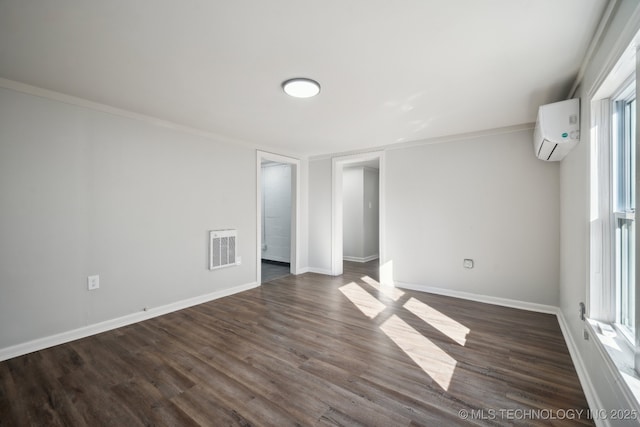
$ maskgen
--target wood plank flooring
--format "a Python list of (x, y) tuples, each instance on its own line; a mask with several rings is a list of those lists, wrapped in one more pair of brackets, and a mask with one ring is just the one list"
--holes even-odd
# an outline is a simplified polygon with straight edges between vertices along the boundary
[(585, 416), (576, 420), (560, 419), (564, 410), (588, 410), (587, 404), (555, 316), (397, 289), (387, 290), (378, 286), (375, 262), (366, 264), (345, 263), (345, 274), (337, 278), (309, 273), (275, 280), (255, 289), (119, 329), (13, 359), (0, 363), (0, 426), (102, 426), (197, 425), (210, 426), (439, 426), (466, 425), (594, 425)]

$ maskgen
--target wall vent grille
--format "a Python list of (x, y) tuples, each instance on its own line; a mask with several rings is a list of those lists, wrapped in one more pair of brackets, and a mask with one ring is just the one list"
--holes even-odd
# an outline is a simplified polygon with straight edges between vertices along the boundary
[(214, 270), (220, 268), (236, 265), (236, 248), (237, 230), (233, 229), (227, 230), (218, 230), (210, 231), (210, 238), (209, 269)]

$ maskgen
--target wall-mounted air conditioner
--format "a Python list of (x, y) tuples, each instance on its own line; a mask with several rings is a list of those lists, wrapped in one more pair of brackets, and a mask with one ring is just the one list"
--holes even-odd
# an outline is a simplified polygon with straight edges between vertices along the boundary
[(540, 159), (546, 161), (561, 161), (571, 149), (576, 146), (580, 139), (580, 102), (578, 98), (568, 100), (540, 106), (538, 112), (536, 124), (534, 132), (534, 148), (536, 156)]
[(237, 230), (233, 229), (227, 230), (218, 230), (210, 231), (210, 238), (209, 269), (212, 270), (224, 267), (236, 265), (237, 256), (236, 255), (237, 247), (236, 249)]

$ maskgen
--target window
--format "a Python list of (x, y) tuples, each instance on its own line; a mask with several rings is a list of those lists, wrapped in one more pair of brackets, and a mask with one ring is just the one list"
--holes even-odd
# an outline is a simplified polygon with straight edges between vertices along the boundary
[(636, 115), (635, 82), (625, 87), (620, 95), (613, 101), (612, 134), (612, 173), (611, 180), (613, 185), (612, 220), (615, 229), (612, 250), (614, 256), (615, 296), (615, 317), (617, 326), (631, 343), (635, 343), (635, 161)]
[(636, 403), (640, 405), (640, 344), (640, 304), (640, 293), (636, 288), (636, 239), (640, 245), (640, 238), (636, 238), (635, 210), (636, 206), (636, 131), (637, 124), (636, 77), (640, 71), (640, 30), (616, 60), (612, 58), (601, 74), (590, 88), (582, 92), (582, 105), (588, 105), (590, 130), (589, 135), (590, 164), (589, 253), (589, 269), (588, 318), (585, 324), (585, 338), (594, 337), (593, 344), (605, 355), (605, 362), (614, 374), (616, 383), (622, 385), (625, 398), (635, 397)]

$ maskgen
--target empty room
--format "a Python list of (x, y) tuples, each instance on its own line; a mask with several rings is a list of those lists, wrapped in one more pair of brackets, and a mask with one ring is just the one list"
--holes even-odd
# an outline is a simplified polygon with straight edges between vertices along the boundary
[(269, 426), (640, 425), (640, 294), (637, 290), (636, 209), (637, 50), (640, 45), (640, 0), (281, 0), (197, 1), (0, 0), (0, 426)]

